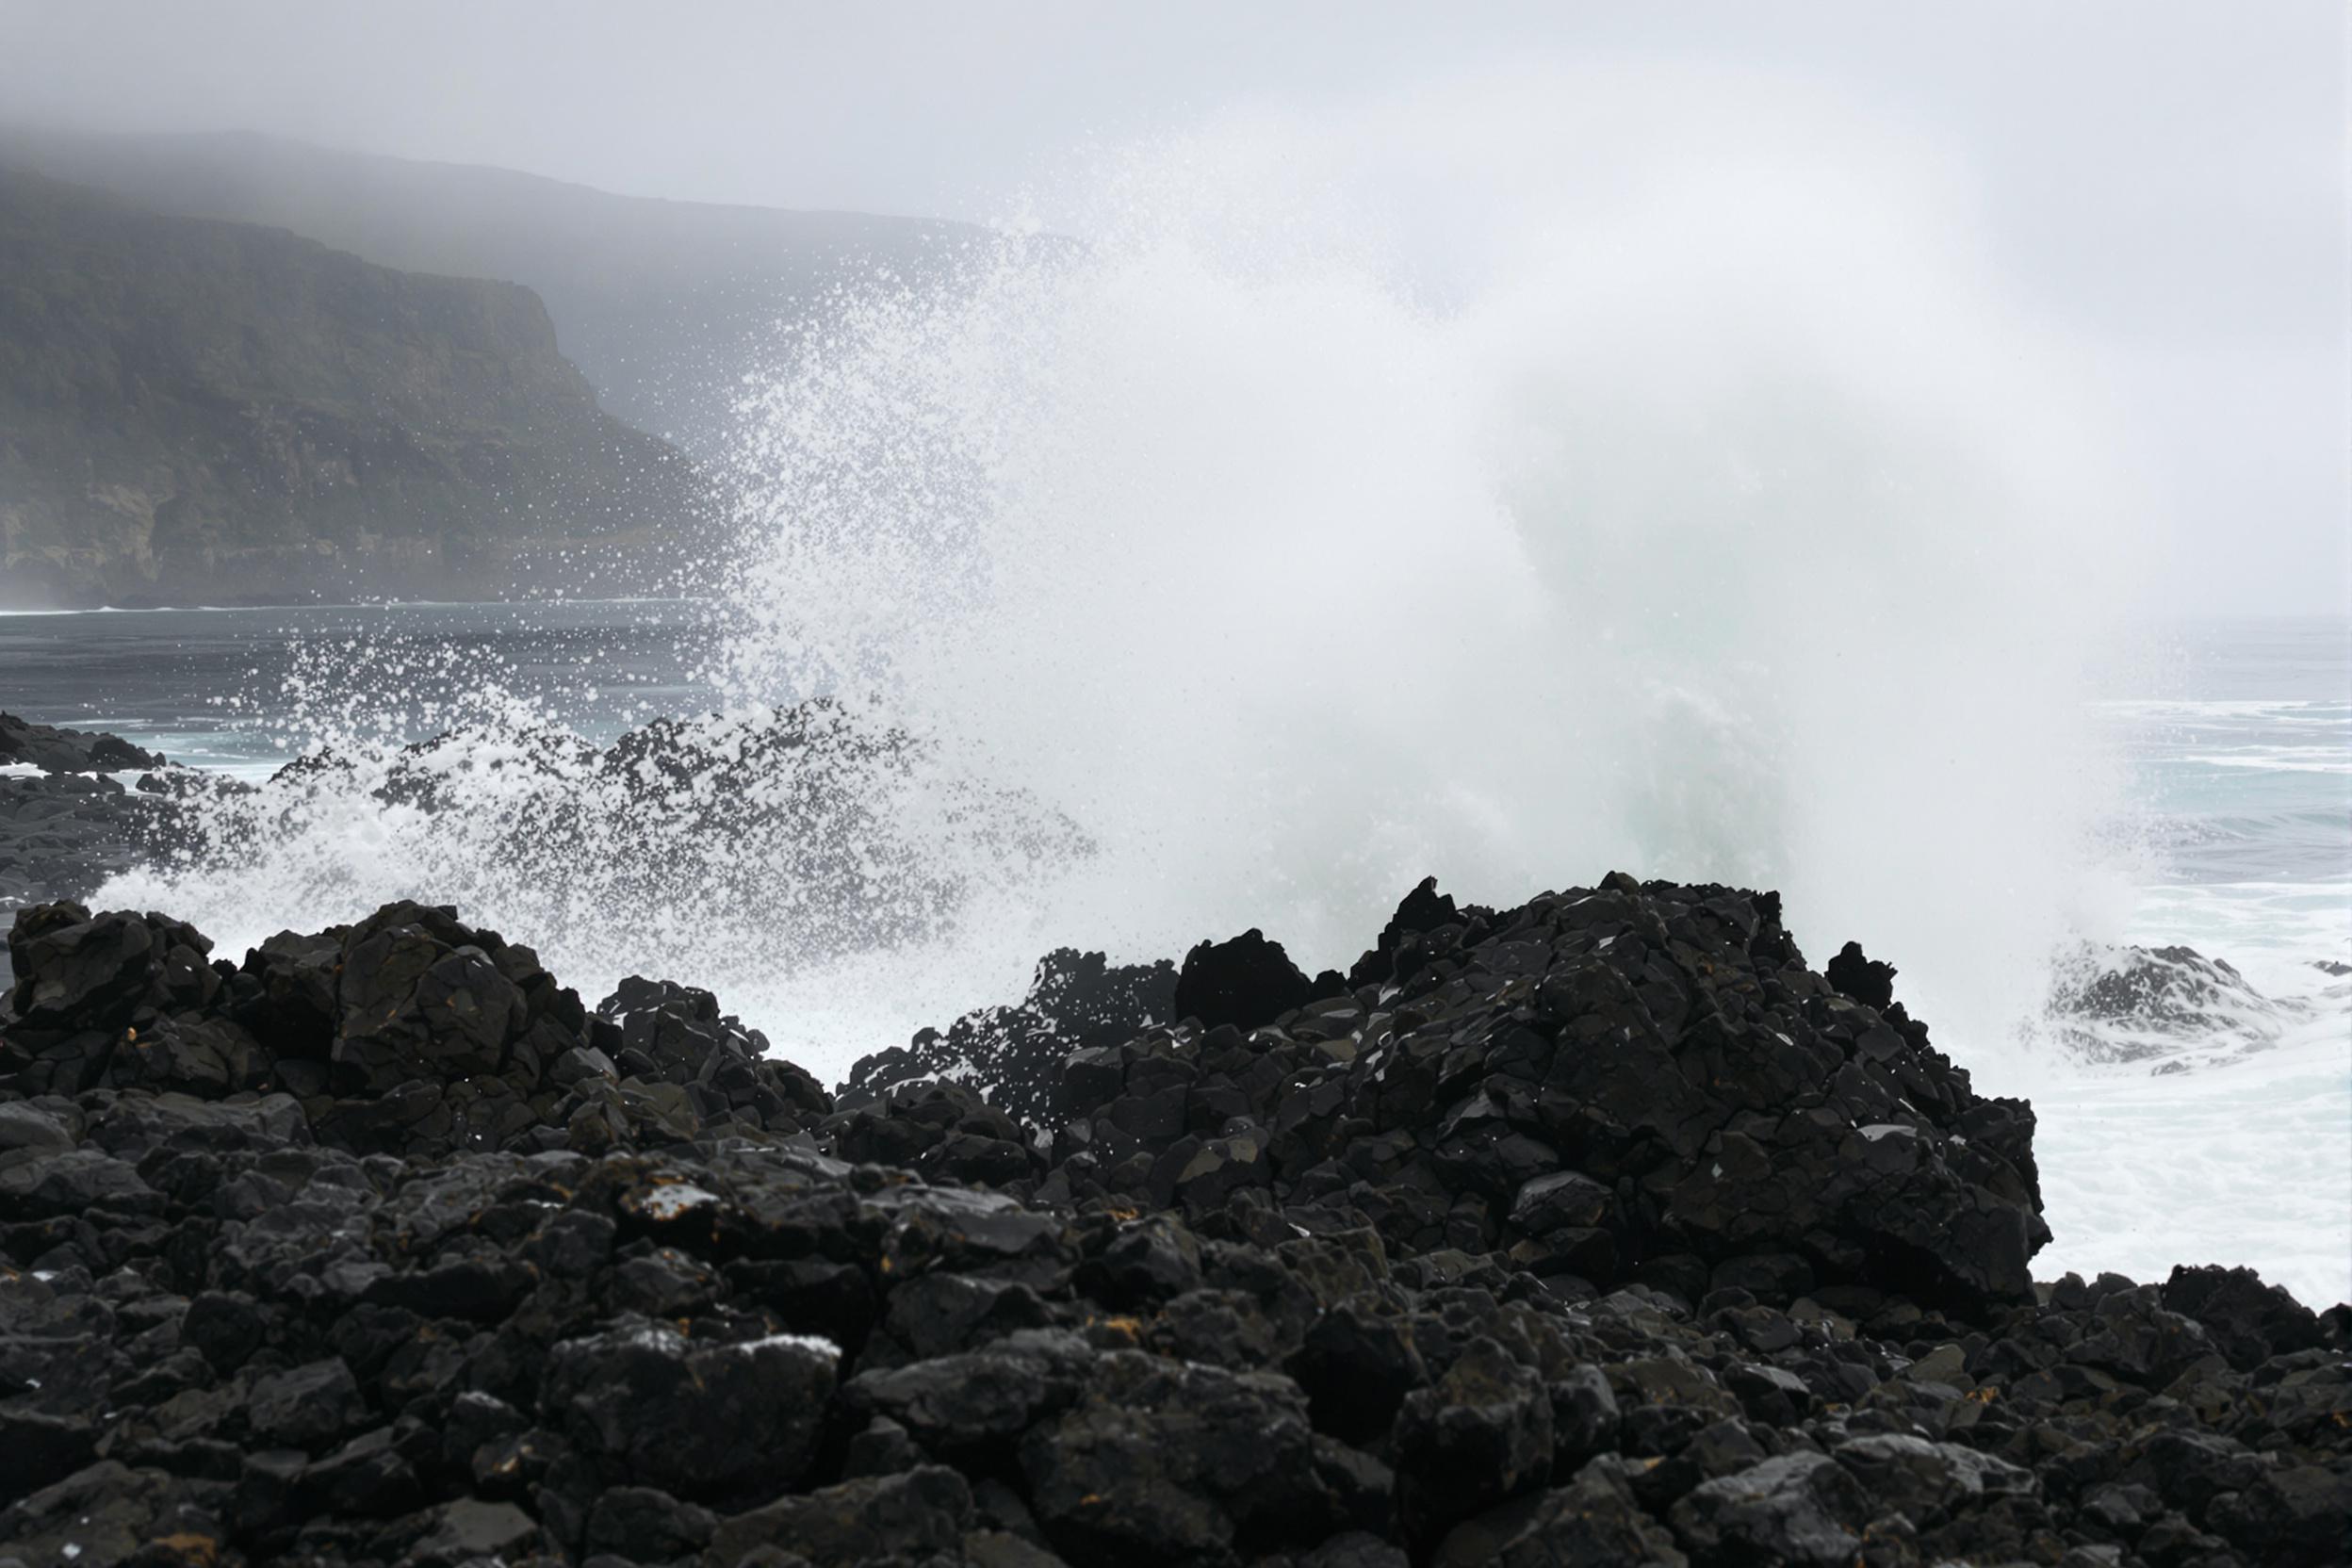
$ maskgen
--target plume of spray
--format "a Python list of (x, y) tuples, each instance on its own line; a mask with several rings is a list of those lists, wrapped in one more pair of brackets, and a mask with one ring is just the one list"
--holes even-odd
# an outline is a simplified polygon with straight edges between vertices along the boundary
[(1563, 74), (1548, 69), (1315, 120), (1244, 116), (1094, 165), (1076, 210), (1084, 248), (1017, 238), (977, 256), (954, 289), (857, 301), (749, 399), (741, 474), (750, 540), (715, 678), (748, 698), (819, 685), (866, 694), (938, 735), (958, 769), (1016, 784), (1084, 824), (1096, 853), (971, 914), (961, 946), (979, 995), (1016, 989), (1024, 956), (1064, 940), (1152, 956), (1258, 923), (1311, 966), (1347, 963), (1406, 887), (1431, 872), (1460, 894), (1496, 903), (1615, 869), (1784, 889), (1794, 926), (1817, 943), (1856, 935), (1904, 968), (1906, 995), (1977, 1060), (2040, 1000), (2053, 947), (2111, 923), (2124, 878), (2095, 833), (2116, 808), (2113, 764), (2082, 719), (2082, 667), (2126, 599), (2123, 486), (2084, 367), (2002, 294), (1953, 214), (1965, 198), (1919, 149), (1870, 149), (1865, 128), (1733, 77)]
[[(1965, 183), (1935, 157), (1782, 84), (1621, 62), (1604, 71), (1547, 65), (1314, 115), (1235, 114), (1152, 145), (1090, 154), (1037, 196), (1065, 240), (1024, 220), (933, 285), (877, 282), (784, 333), (774, 376), (743, 392), (740, 537), (706, 672), (737, 724), (821, 693), (861, 732), (908, 735), (864, 816), (890, 818), (890, 867), (922, 866), (923, 918), (897, 928), (841, 918), (781, 836), (721, 836), (692, 812), (655, 819), (561, 765), (449, 771), (461, 808), (421, 817), (368, 788), (258, 819), (248, 848), (106, 892), (191, 917), (227, 945), (422, 895), (535, 944), (558, 974), (591, 988), (635, 969), (706, 986), (820, 1074), (968, 1007), (1020, 994), (1037, 954), (1064, 942), (1145, 959), (1258, 924), (1309, 967), (1344, 966), (1420, 876), (1489, 904), (1622, 871), (1782, 889), (1793, 927), (1818, 947), (1855, 936), (1903, 969), (1903, 991), (1963, 1061), (2025, 1071), (2003, 1043), (2042, 997), (2053, 947), (2113, 927), (2125, 877), (2097, 839), (2117, 806), (2113, 763), (2081, 712), (2082, 665), (2124, 601), (2126, 490), (2091, 377), (1969, 240)], [(561, 813), (512, 804), (552, 776), (570, 793)]]

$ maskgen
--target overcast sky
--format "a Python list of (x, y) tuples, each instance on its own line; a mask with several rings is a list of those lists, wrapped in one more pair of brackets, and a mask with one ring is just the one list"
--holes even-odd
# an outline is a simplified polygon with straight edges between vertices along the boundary
[(2023, 0), (1482, 5), (602, 4), (586, 0), (211, 1), (0, 0), (0, 115), (124, 129), (250, 128), (402, 156), (502, 165), (636, 194), (986, 219), (1087, 139), (1113, 142), (1183, 125), (1235, 105), (1329, 106), (1409, 88), (1500, 62), (1677, 57), (1785, 76), (1944, 150), (1977, 190), (1984, 242), (2017, 290), (2102, 346), (2158, 458), (2170, 520), (2150, 531), (2176, 604), (2225, 610), (2346, 603), (2352, 369), (2347, 364), (2345, 6), (2339, 0)]

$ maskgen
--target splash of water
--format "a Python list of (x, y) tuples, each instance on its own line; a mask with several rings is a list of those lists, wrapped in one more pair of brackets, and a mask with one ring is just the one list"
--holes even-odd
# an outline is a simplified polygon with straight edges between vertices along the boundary
[(1783, 91), (1730, 78), (1619, 73), (1497, 78), (1315, 118), (1242, 117), (1090, 163), (1055, 203), (1083, 245), (1013, 229), (937, 286), (874, 288), (796, 333), (743, 405), (743, 537), (709, 675), (738, 713), (825, 692), (919, 738), (896, 799), (1011, 801), (1074, 825), (1086, 852), (1039, 855), (1036, 835), (978, 828), (972, 809), (917, 811), (906, 842), (953, 874), (953, 906), (916, 935), (866, 947), (808, 939), (825, 920), (762, 850), (612, 812), (573, 818), (561, 884), (492, 809), (408, 821), (365, 793), (271, 825), (250, 856), (111, 892), (183, 912), (234, 941), (422, 891), (539, 945), (556, 971), (594, 985), (630, 966), (709, 986), (822, 1073), (969, 1005), (1018, 994), (1035, 955), (1063, 941), (1152, 957), (1254, 923), (1313, 965), (1344, 964), (1420, 875), (1488, 903), (1620, 870), (1783, 888), (1794, 927), (1823, 950), (1853, 935), (1903, 966), (1905, 994), (1967, 1060), (1983, 1061), (2041, 993), (2051, 949), (2111, 923), (2122, 884), (2091, 839), (2116, 803), (2112, 763), (2082, 719), (2080, 673), (2125, 575), (2112, 440), (2068, 350), (2000, 292), (1946, 170)]
[[(868, 301), (755, 398), (743, 474), (758, 531), (723, 672), (742, 691), (862, 680), (952, 740), (963, 764), (1059, 803), (1103, 846), (1019, 921), (1033, 936), (1168, 954), (1204, 934), (1262, 923), (1317, 963), (1345, 963), (1405, 885), (1432, 870), (1466, 894), (1497, 902), (1611, 867), (1783, 887), (1815, 941), (1857, 934), (1902, 961), (1922, 1012), (1983, 1040), (2036, 999), (2051, 944), (2106, 918), (2115, 890), (2088, 839), (2116, 783), (2080, 713), (2082, 655), (2104, 632), (2118, 550), (2103, 436), (2063, 351), (1997, 297), (1901, 163), (1854, 159), (1814, 126), (1779, 126), (1736, 157), (1671, 131), (1643, 92), (1599, 91), (1564, 108), (1495, 89), (1338, 124), (1235, 122), (1114, 163), (1079, 254), (1017, 244), (986, 256), (954, 292)], [(1429, 243), (1380, 194), (1444, 187), (1460, 225)]]

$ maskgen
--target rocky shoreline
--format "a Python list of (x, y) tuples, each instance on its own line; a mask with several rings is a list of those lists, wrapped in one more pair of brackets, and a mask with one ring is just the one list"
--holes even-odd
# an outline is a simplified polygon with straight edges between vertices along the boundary
[(128, 791), (114, 774), (167, 768), (167, 760), (111, 735), (55, 727), (0, 711), (0, 908), (9, 909), (44, 900), (87, 896), (106, 880), (144, 861), (163, 838), (166, 809), (157, 803), (166, 787), (153, 772), (144, 772), (153, 790)]
[(2180, 1268), (2164, 1282), (2031, 1279), (2043, 1227), (2028, 1105), (1977, 1095), (1858, 948), (1811, 971), (1768, 894), (1611, 878), (1498, 911), (1415, 889), (1350, 972), (1308, 977), (1257, 932), (1152, 967), (1052, 955), (1031, 996), (868, 1059), (832, 1094), (694, 989), (637, 979), (591, 1010), (522, 947), (412, 903), (318, 935), (284, 934), (233, 963), (169, 917), (48, 903), (16, 915), (0, 1053), (0, 1562), (622, 1563), (1354, 1564), (2317, 1564), (2338, 1561), (2352, 1517), (2352, 1307), (2315, 1314), (2244, 1269)]

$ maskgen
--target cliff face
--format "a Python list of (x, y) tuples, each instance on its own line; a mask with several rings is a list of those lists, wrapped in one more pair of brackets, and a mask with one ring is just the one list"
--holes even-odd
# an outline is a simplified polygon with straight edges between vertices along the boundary
[(90, 189), (0, 167), (0, 604), (278, 601), (320, 596), (482, 596), (545, 587), (645, 588), (656, 538), (693, 526), (701, 499), (692, 468), (675, 449), (601, 412), (588, 380), (562, 355), (541, 301), (520, 285), (397, 272), (283, 231), (148, 212)]
[(551, 312), (564, 351), (592, 380), (605, 406), (635, 426), (674, 439), (699, 463), (725, 459), (737, 438), (732, 408), (744, 374), (758, 375), (790, 348), (779, 324), (819, 313), (831, 291), (884, 274), (908, 280), (946, 267), (987, 239), (982, 230), (960, 223), (842, 212), (797, 211), (623, 196), (507, 170), (419, 162), (332, 150), (250, 134), (101, 135), (0, 125), (0, 161), (99, 188), (159, 212), (282, 226), (382, 265), (434, 273), (514, 280), (535, 291)]

